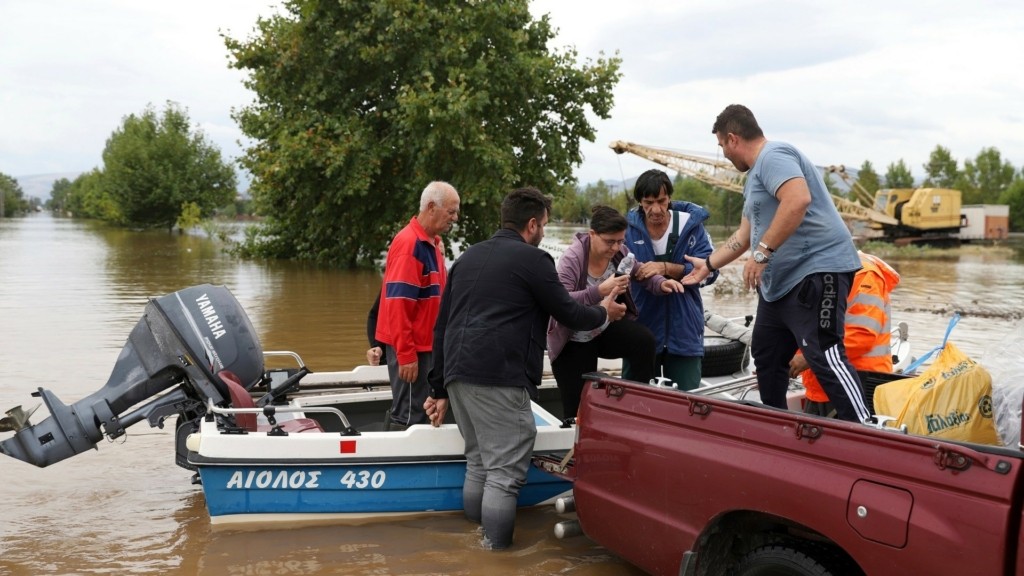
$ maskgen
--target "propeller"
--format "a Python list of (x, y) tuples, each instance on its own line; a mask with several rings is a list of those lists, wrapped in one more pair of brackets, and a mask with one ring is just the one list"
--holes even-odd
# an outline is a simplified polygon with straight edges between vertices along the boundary
[(14, 431), (18, 431), (30, 425), (28, 421), (31, 416), (39, 407), (38, 405), (27, 412), (19, 405), (5, 412), (7, 416), (0, 419), (0, 432)]

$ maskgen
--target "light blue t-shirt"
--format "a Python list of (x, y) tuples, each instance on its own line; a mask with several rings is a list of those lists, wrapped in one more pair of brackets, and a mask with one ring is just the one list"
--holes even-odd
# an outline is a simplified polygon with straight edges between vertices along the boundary
[(783, 184), (793, 178), (805, 178), (811, 194), (811, 201), (802, 222), (794, 232), (772, 255), (761, 277), (761, 292), (766, 301), (775, 301), (783, 297), (807, 275), (822, 272), (853, 272), (862, 267), (850, 232), (839, 214), (819, 172), (806, 156), (790, 144), (769, 141), (765, 144), (745, 180), (743, 213), (751, 225), (750, 246), (755, 249), (774, 218), (779, 205), (776, 193)]

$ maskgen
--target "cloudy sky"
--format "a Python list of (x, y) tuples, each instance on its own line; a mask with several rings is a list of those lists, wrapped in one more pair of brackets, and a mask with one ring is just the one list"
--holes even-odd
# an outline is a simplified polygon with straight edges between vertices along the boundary
[[(583, 58), (617, 53), (624, 61), (611, 120), (596, 120), (597, 140), (584, 146), (585, 160), (575, 173), (581, 182), (630, 178), (654, 164), (636, 157), (615, 155), (606, 145), (617, 139), (712, 156), (717, 150), (710, 128), (717, 113), (729, 103), (745, 103), (755, 112), (768, 138), (796, 143), (818, 165), (843, 164), (855, 167), (869, 159), (879, 172), (901, 158), (919, 178), (930, 151), (942, 144), (961, 162), (991, 145), (1019, 169), (1024, 163), (1024, 73), (1020, 72), (1019, 55), (1024, 53), (1024, 4), (1016, 0), (975, 2), (863, 0), (859, 2), (728, 0), (535, 0), (531, 9), (536, 16), (547, 12), (560, 32), (552, 47), (575, 46)], [(251, 102), (239, 72), (230, 69), (220, 32), (239, 38), (249, 34), (258, 16), (273, 14), (277, 2), (262, 0), (143, 2), (128, 0), (50, 0), (39, 2), (0, 0), (0, 172), (15, 176), (80, 172), (99, 166), (105, 141), (124, 116), (172, 100), (186, 106), (192, 119), (229, 159), (239, 156), (241, 134), (230, 116), (231, 110)]]

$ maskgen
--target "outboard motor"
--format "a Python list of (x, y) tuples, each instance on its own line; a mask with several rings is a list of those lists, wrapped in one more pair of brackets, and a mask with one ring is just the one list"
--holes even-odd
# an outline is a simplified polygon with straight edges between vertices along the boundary
[[(0, 452), (40, 467), (44, 467), (95, 447), (104, 435), (112, 439), (123, 435), (127, 427), (147, 418), (152, 426), (161, 426), (167, 416), (178, 413), (196, 418), (204, 414), (207, 401), (212, 400), (215, 405), (226, 405), (230, 400), (227, 386), (217, 374), (224, 369), (233, 372), (247, 389), (255, 385), (263, 377), (263, 355), (257, 334), (241, 306), (226, 287), (205, 284), (149, 300), (142, 317), (131, 332), (107, 382), (101, 389), (69, 406), (61, 402), (51, 391), (40, 388), (32, 396), (41, 396), (51, 416), (37, 425), (30, 424), (27, 416), (17, 418), (13, 426), (17, 434), (0, 442)], [(8, 413), (25, 414), (17, 407)]]

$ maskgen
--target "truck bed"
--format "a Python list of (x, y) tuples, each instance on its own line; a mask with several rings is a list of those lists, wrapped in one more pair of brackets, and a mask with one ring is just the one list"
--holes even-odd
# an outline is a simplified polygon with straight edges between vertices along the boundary
[(594, 374), (584, 392), (573, 459), (564, 475), (573, 480), (576, 509), (584, 534), (651, 574), (723, 574), (757, 547), (800, 542), (842, 568), (834, 573), (895, 574), (1024, 574), (1018, 543), (1021, 520), (1021, 460), (1019, 451), (998, 447), (953, 443), (741, 402), (669, 390)]

